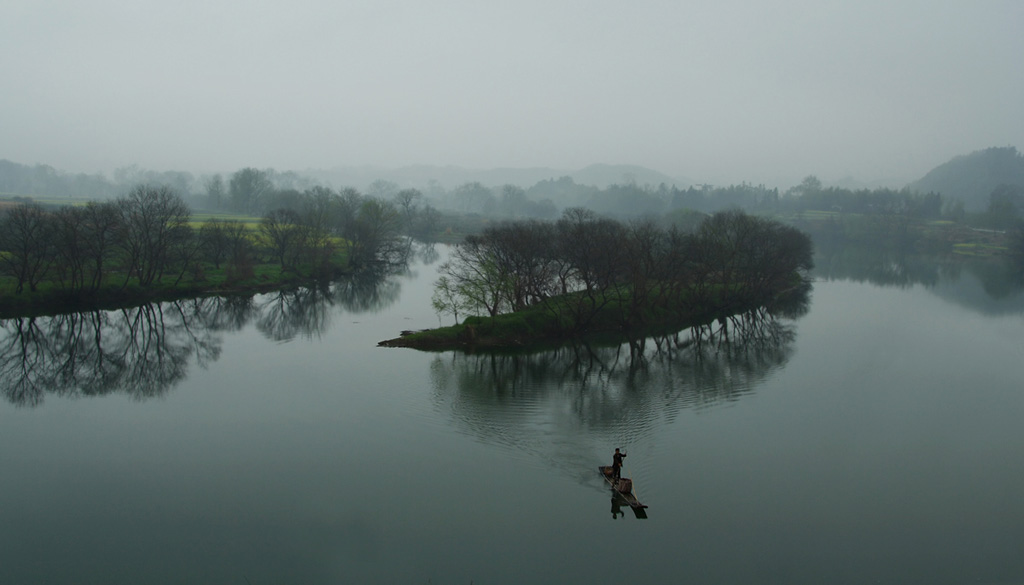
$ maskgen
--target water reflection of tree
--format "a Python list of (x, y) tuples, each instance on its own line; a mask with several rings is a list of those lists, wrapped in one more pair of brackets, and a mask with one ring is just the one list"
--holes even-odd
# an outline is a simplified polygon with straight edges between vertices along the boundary
[(196, 318), (206, 327), (218, 331), (226, 332), (239, 331), (252, 321), (259, 312), (255, 297), (250, 295), (232, 295), (221, 297), (210, 297), (187, 300), (180, 303), (186, 312), (194, 313)]
[(92, 396), (122, 392), (139, 399), (162, 395), (185, 377), (190, 360), (194, 355), (202, 364), (218, 359), (221, 345), (215, 331), (207, 327), (180, 303), (165, 303), (107, 312), (97, 311), (45, 317), (12, 319), (0, 322), (4, 335), (0, 347), (0, 390), (10, 402), (19, 405), (39, 405), (47, 392), (61, 396)]
[(332, 289), (332, 300), (351, 313), (378, 312), (392, 305), (398, 301), (401, 290), (399, 282), (395, 279), (390, 277), (395, 275), (397, 271), (380, 269), (376, 271), (364, 271), (342, 281), (335, 283)]
[[(987, 314), (1019, 313), (1024, 304), (1024, 281), (1015, 274), (1012, 265), (1003, 258), (978, 258), (928, 255), (906, 248), (889, 248), (881, 246), (850, 246), (818, 247), (815, 262), (814, 277), (825, 281), (844, 280), (869, 283), (878, 286), (906, 288), (919, 285), (933, 290), (942, 289), (941, 295), (960, 304)], [(980, 291), (967, 284), (975, 278), (980, 285)]]
[(765, 307), (673, 333), (612, 346), (574, 345), (535, 354), (469, 354), (458, 352), (438, 355), (430, 367), (438, 407), (449, 409), (457, 421), (472, 432), (497, 442), (523, 447), (536, 444), (538, 432), (551, 433), (552, 418), (569, 435), (580, 431), (625, 433), (630, 436), (645, 435), (658, 421), (671, 420), (681, 409), (710, 406), (734, 400), (750, 392), (773, 371), (783, 366), (791, 355), (795, 333), (791, 319), (807, 311), (807, 290), (796, 292), (786, 306)]
[(333, 299), (327, 288), (318, 286), (277, 292), (261, 296), (256, 312), (256, 326), (259, 331), (273, 341), (288, 341), (300, 335), (310, 338), (314, 337), (319, 338), (329, 326)]
[(425, 244), (406, 238), (399, 254), (387, 257), (376, 263), (365, 267), (360, 271), (332, 284), (331, 291), (332, 301), (349, 312), (354, 313), (378, 312), (396, 303), (400, 297), (401, 287), (397, 276), (408, 275), (410, 270), (410, 261), (414, 259), (423, 264), (429, 264), (437, 261), (439, 255), (434, 244), (429, 243)]
[(268, 338), (279, 342), (301, 336), (317, 339), (329, 328), (332, 316), (339, 306), (351, 312), (378, 311), (399, 299), (399, 283), (392, 277), (397, 265), (371, 270), (332, 284), (255, 296), (206, 297), (109, 311), (80, 312), (54, 316), (0, 320), (0, 394), (11, 403), (23, 406), (40, 405), (47, 394), (70, 397), (124, 393), (138, 400), (163, 395), (185, 378), (193, 361), (203, 368), (220, 358), (223, 332), (239, 331), (251, 323)]
[(844, 246), (832, 248), (818, 248), (813, 275), (817, 278), (828, 280), (850, 280), (884, 286), (908, 287), (919, 284), (932, 287), (939, 281), (946, 269), (956, 269), (950, 264), (943, 264), (932, 258), (917, 254), (910, 250), (881, 247), (859, 246)]
[(419, 261), (420, 264), (428, 266), (437, 262), (441, 256), (440, 252), (437, 248), (437, 244), (431, 242), (429, 243), (421, 243), (416, 246), (413, 253), (415, 258)]

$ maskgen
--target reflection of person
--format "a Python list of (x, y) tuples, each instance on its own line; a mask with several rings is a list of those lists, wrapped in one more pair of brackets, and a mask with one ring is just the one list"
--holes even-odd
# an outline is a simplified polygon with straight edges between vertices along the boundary
[(621, 471), (622, 463), (623, 458), (626, 457), (626, 454), (621, 452), (619, 448), (616, 448), (613, 455), (612, 474), (612, 479), (619, 479)]
[(617, 519), (619, 515), (625, 516), (623, 511), (622, 513), (619, 503), (614, 496), (611, 501), (611, 511), (613, 519)]

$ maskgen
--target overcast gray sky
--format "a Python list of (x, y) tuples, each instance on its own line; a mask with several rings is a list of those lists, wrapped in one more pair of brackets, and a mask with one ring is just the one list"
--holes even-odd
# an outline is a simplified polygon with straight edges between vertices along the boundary
[(812, 172), (825, 180), (899, 178), (913, 179), (955, 155), (991, 146), (1024, 145), (1024, 0), (921, 1), (619, 1), (195, 0), (6, 0), (0, 18), (0, 157), (24, 164), (44, 163), (68, 171), (97, 172), (135, 163), (152, 170), (231, 171), (247, 166), (285, 170), (368, 164), (391, 167), (415, 164), (456, 165), (474, 168), (542, 166), (575, 169), (594, 163), (633, 163), (708, 183), (763, 182), (785, 186)]

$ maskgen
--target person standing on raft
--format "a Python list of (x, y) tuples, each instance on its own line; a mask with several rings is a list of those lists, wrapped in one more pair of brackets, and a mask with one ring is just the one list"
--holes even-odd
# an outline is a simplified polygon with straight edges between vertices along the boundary
[(616, 448), (613, 455), (612, 474), (612, 479), (619, 479), (621, 471), (622, 464), (622, 460), (626, 457), (626, 454), (621, 452), (619, 448)]

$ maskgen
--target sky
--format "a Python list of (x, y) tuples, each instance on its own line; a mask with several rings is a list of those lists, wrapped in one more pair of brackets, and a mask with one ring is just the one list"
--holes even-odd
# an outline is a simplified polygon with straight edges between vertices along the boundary
[(643, 165), (670, 175), (713, 184), (746, 182), (786, 187), (813, 173), (823, 180), (910, 181), (955, 156), (994, 146), (1024, 146), (1024, 2), (1019, 0), (693, 1), (431, 0), (242, 0), (5, 0), (0, 21), (0, 158), (24, 164), (46, 164), (68, 172), (105, 173), (134, 163), (145, 169), (227, 173), (248, 166), (282, 171), (357, 166), (453, 165), (471, 168), (542, 167), (575, 170), (594, 163)]

